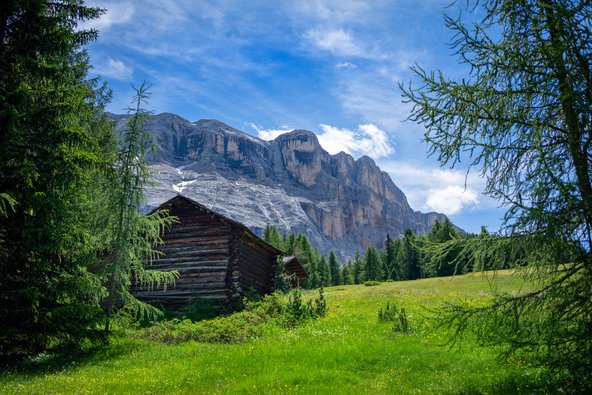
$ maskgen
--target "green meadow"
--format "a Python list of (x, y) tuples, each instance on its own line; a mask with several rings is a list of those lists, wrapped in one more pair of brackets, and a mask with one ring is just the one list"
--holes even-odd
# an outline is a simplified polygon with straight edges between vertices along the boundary
[[(439, 394), (542, 393), (551, 391), (542, 372), (529, 366), (518, 358), (499, 358), (494, 349), (478, 347), (470, 338), (452, 348), (445, 345), (449, 334), (437, 326), (431, 311), (442, 303), (461, 300), (478, 305), (490, 299), (492, 286), (499, 292), (519, 292), (526, 287), (521, 278), (506, 271), (496, 274), (475, 274), (401, 282), (388, 282), (375, 286), (356, 285), (328, 287), (325, 294), (329, 310), (324, 318), (308, 321), (294, 328), (288, 328), (269, 322), (262, 323), (257, 336), (237, 344), (204, 343), (189, 341), (173, 344), (148, 339), (137, 329), (121, 329), (108, 345), (94, 351), (41, 355), (29, 360), (3, 367), (0, 376), (0, 394), (20, 393), (204, 393), (299, 393), (306, 394), (325, 393), (352, 394), (435, 393)], [(378, 311), (388, 303), (406, 309), (410, 332), (394, 331), (392, 323), (378, 320)], [(313, 291), (306, 291), (305, 298), (318, 295)]]

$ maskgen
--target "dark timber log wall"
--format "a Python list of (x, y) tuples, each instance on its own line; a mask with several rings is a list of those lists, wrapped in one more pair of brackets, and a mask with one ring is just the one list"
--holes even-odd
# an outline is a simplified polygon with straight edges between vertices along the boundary
[(179, 223), (174, 224), (163, 236), (164, 245), (157, 248), (165, 255), (154, 261), (150, 268), (160, 270), (176, 270), (180, 273), (175, 286), (165, 291), (157, 290), (152, 291), (136, 289), (134, 293), (139, 299), (158, 306), (162, 305), (168, 308), (178, 308), (188, 304), (194, 296), (205, 298), (225, 303), (230, 295), (226, 283), (229, 255), (231, 225), (223, 222), (206, 212), (198, 210), (186, 201), (180, 199), (168, 207), (170, 215), (178, 217)]
[(194, 296), (225, 304), (230, 304), (252, 290), (262, 294), (273, 291), (273, 264), (276, 258), (281, 252), (261, 240), (243, 225), (220, 215), (185, 197), (178, 195), (158, 208), (168, 209), (170, 214), (177, 217), (179, 221), (163, 234), (164, 244), (158, 248), (165, 255), (153, 262), (151, 269), (164, 270), (176, 270), (180, 273), (175, 286), (165, 290), (150, 290), (137, 287), (132, 289), (133, 294), (139, 299), (157, 306), (178, 309), (189, 304)]
[(242, 245), (240, 257), (240, 284), (243, 289), (248, 292), (253, 289), (262, 295), (273, 291), (273, 264), (275, 260), (275, 256), (270, 256), (270, 253), (264, 250), (257, 242), (247, 235), (245, 235), (242, 241)]

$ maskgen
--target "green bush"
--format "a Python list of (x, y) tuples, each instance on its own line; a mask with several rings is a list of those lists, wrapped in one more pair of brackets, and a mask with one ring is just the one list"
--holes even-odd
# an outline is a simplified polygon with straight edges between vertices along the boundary
[(390, 306), (388, 301), (386, 307), (384, 310), (381, 307), (378, 312), (378, 317), (379, 321), (388, 322), (393, 322), (393, 330), (399, 332), (409, 332), (410, 330), (406, 314), (405, 308), (399, 308), (395, 305)]
[[(244, 310), (230, 315), (193, 322), (190, 318), (166, 320), (154, 323), (150, 327), (144, 328), (139, 332), (141, 337), (168, 343), (178, 343), (191, 340), (214, 343), (239, 343), (262, 336), (264, 323), (270, 322), (285, 327), (295, 327), (310, 319), (314, 319), (324, 316), (327, 309), (322, 287), (319, 291), (319, 297), (315, 299), (310, 299), (304, 304), (300, 291), (294, 291), (287, 297), (279, 292), (270, 295), (266, 295), (258, 301), (244, 301)], [(194, 304), (196, 312), (202, 312), (206, 304)]]
[(366, 286), (376, 286), (381, 284), (381, 282), (374, 280), (368, 280), (363, 283), (365, 287)]
[(266, 321), (260, 316), (248, 311), (243, 311), (232, 315), (198, 322), (193, 322), (188, 319), (175, 319), (156, 323), (152, 326), (142, 330), (142, 337), (167, 343), (178, 343), (191, 340), (214, 343), (240, 343), (250, 339), (260, 337), (262, 333), (261, 324)]
[(210, 300), (194, 296), (190, 304), (188, 305), (183, 313), (184, 317), (192, 321), (198, 321), (206, 319), (211, 319), (216, 317), (223, 313), (223, 309), (222, 306), (216, 304)]

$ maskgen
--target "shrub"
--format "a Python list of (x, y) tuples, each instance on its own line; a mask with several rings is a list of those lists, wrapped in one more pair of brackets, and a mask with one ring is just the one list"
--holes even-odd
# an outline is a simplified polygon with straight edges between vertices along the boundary
[(216, 304), (210, 300), (194, 296), (190, 304), (186, 308), (183, 315), (184, 317), (193, 321), (197, 321), (214, 318), (220, 315), (222, 311), (222, 307)]
[(381, 307), (378, 312), (378, 317), (379, 321), (388, 322), (393, 322), (393, 330), (399, 332), (404, 332), (406, 333), (410, 331), (405, 308), (399, 308), (393, 304), (392, 308), (388, 302), (384, 311)]
[(264, 323), (271, 322), (286, 327), (295, 327), (308, 320), (325, 316), (327, 309), (322, 287), (319, 291), (319, 298), (311, 299), (304, 303), (302, 299), (302, 294), (296, 290), (287, 297), (278, 292), (270, 295), (266, 295), (259, 301), (244, 301), (245, 310), (230, 315), (196, 322), (186, 318), (182, 319), (178, 318), (154, 323), (151, 327), (140, 329), (140, 336), (152, 340), (161, 341), (167, 343), (177, 343), (192, 340), (203, 342), (220, 343), (239, 343), (262, 336)]
[(368, 280), (363, 283), (365, 287), (366, 286), (376, 286), (381, 284), (381, 282), (374, 280)]
[(302, 295), (300, 291), (296, 290), (290, 294), (288, 301), (284, 309), (277, 318), (279, 323), (283, 326), (294, 327), (309, 319), (314, 319), (325, 316), (327, 310), (326, 301), (324, 297), (324, 291), (322, 287), (319, 290), (319, 297), (316, 299), (309, 299), (305, 305), (302, 300)]
[(167, 343), (178, 343), (191, 340), (214, 343), (240, 343), (261, 336), (262, 332), (261, 324), (266, 321), (260, 316), (248, 311), (243, 311), (232, 315), (198, 322), (193, 322), (188, 319), (176, 319), (159, 322), (148, 328), (143, 329), (141, 333), (142, 337)]

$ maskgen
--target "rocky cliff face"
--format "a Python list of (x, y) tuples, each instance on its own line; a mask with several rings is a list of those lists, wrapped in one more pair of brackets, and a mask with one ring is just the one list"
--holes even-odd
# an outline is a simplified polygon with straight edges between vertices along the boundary
[[(365, 157), (356, 160), (342, 152), (333, 156), (323, 150), (314, 134), (303, 129), (284, 134), (269, 142), (258, 139), (215, 120), (203, 120), (191, 122), (172, 114), (161, 114), (152, 118), (149, 127), (161, 149), (153, 158), (157, 185), (148, 192), (149, 206), (156, 206), (180, 192), (219, 212), (243, 223), (260, 235), (267, 223), (276, 225), (281, 232), (304, 232), (318, 249), (326, 253), (332, 248), (342, 260), (352, 256), (356, 250), (362, 251), (371, 245), (381, 246), (387, 233), (394, 237), (401, 236), (407, 228), (426, 233), (437, 218), (442, 219), (443, 215), (435, 213), (423, 214), (410, 208), (404, 194), (393, 182), (387, 174), (379, 169), (371, 158)], [(121, 127), (127, 120), (122, 116), (114, 116)]]

